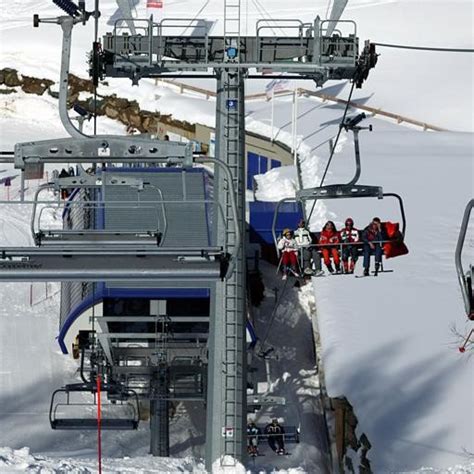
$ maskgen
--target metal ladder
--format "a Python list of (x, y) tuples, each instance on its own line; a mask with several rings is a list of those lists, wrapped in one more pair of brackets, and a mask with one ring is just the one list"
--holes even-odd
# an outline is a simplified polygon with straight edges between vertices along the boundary
[(225, 54), (226, 61), (240, 62), (240, 32), (241, 10), (241, 0), (225, 0), (224, 5), (224, 48), (226, 52), (230, 48), (237, 48), (237, 56), (233, 58)]
[[(243, 411), (242, 402), (244, 389), (243, 384), (243, 344), (245, 300), (245, 284), (243, 250), (242, 248), (234, 274), (226, 281), (224, 289), (224, 321), (225, 325), (224, 344), (224, 412), (225, 426), (234, 428), (236, 435), (224, 436), (224, 454), (231, 456), (235, 459), (240, 457), (238, 452), (242, 441), (238, 439), (239, 426), (242, 422)], [(235, 187), (238, 191), (238, 204), (239, 215), (242, 221), (245, 210), (243, 203), (243, 191), (245, 187), (243, 170), (244, 164), (242, 147), (244, 143), (242, 139), (243, 127), (241, 117), (243, 105), (241, 101), (244, 100), (240, 78), (240, 71), (234, 70), (227, 74), (227, 81), (223, 83), (228, 111), (224, 128), (226, 145), (225, 150), (226, 154), (225, 160), (231, 171)], [(233, 226), (229, 225), (227, 233), (227, 245), (232, 246), (236, 238)], [(225, 208), (226, 220), (232, 221), (231, 205), (227, 202)]]

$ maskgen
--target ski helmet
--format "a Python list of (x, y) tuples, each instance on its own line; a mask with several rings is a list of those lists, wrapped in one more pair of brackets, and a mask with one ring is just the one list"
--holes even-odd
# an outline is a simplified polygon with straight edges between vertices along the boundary
[(350, 217), (348, 217), (345, 222), (345, 226), (353, 226), (354, 224), (353, 219)]

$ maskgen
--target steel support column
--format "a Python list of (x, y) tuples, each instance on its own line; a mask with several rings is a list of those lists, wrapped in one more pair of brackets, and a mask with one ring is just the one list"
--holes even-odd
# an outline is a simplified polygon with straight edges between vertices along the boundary
[(164, 365), (153, 377), (151, 383), (151, 391), (152, 397), (150, 401), (150, 453), (154, 456), (169, 457), (169, 414), (168, 388), (168, 380), (167, 369)]
[[(219, 459), (222, 465), (231, 465), (244, 457), (246, 416), (245, 345), (245, 248), (242, 243), (233, 275), (226, 280), (216, 283), (212, 292), (212, 314), (210, 324), (209, 353), (209, 373), (207, 407), (206, 464), (207, 468), (210, 472), (212, 464)], [(231, 171), (237, 195), (238, 216), (243, 233), (245, 228), (245, 166), (244, 79), (241, 70), (230, 67), (220, 69), (217, 73), (216, 157), (225, 162)], [(215, 193), (215, 200), (224, 205), (226, 219), (231, 222), (233, 218), (228, 196), (229, 186), (223, 173), (219, 173), (216, 180)], [(225, 239), (231, 246), (236, 238), (236, 234), (232, 232), (233, 226), (220, 222), (215, 225), (220, 245)]]

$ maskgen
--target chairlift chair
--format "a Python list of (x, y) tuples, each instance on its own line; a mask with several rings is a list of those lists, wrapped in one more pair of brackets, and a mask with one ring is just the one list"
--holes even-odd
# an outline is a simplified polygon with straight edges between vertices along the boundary
[(473, 290), (474, 270), (473, 264), (469, 264), (469, 269), (466, 273), (462, 264), (462, 254), (466, 235), (472, 209), (474, 206), (474, 199), (471, 199), (468, 203), (465, 209), (459, 235), (455, 253), (455, 262), (458, 279), (463, 297), (466, 314), (470, 320), (474, 320), (474, 294)]
[[(366, 127), (362, 127), (358, 125), (367, 116), (363, 113), (354, 117), (348, 118), (345, 122), (341, 124), (341, 128), (354, 133), (355, 160), (356, 167), (354, 176), (349, 183), (325, 185), (317, 187), (304, 189), (297, 191), (295, 198), (285, 198), (279, 201), (275, 208), (272, 226), (272, 231), (275, 247), (278, 253), (276, 228), (278, 219), (279, 210), (282, 204), (286, 202), (296, 202), (300, 203), (303, 209), (306, 202), (311, 201), (335, 199), (374, 198), (378, 199), (393, 198), (397, 200), (399, 206), (402, 225), (400, 230), (401, 238), (399, 240), (403, 241), (406, 234), (406, 219), (403, 201), (400, 195), (393, 193), (384, 193), (382, 186), (364, 185), (357, 184), (361, 174), (361, 162), (358, 135), (359, 131), (364, 130), (372, 131), (372, 126)], [(345, 244), (338, 244), (342, 246)]]
[(250, 421), (254, 421), (256, 425), (260, 430), (258, 437), (259, 444), (264, 441), (268, 441), (271, 435), (265, 433), (265, 427), (272, 422), (273, 419), (278, 419), (285, 432), (283, 436), (284, 443), (300, 443), (301, 431), (301, 419), (296, 404), (289, 403), (285, 400), (284, 404), (279, 404), (273, 407), (262, 407), (260, 411), (268, 408), (268, 411), (254, 415)]
[[(93, 383), (77, 383), (68, 385), (53, 392), (50, 405), (49, 417), (51, 428), (57, 430), (96, 430), (98, 425), (97, 416), (97, 386)], [(138, 428), (140, 417), (140, 412), (137, 392), (118, 385), (104, 384), (101, 388), (101, 392), (105, 392), (107, 396), (101, 403), (101, 430), (134, 430)], [(83, 399), (85, 395), (89, 401)]]

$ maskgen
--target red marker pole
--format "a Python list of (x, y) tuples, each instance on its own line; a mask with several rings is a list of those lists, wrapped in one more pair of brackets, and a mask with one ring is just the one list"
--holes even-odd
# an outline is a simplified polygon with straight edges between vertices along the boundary
[(101, 448), (101, 380), (100, 375), (97, 375), (97, 418), (98, 440), (98, 468), (99, 474), (102, 474)]
[(466, 349), (466, 344), (467, 346), (468, 342), (472, 342), (470, 340), (471, 336), (474, 332), (474, 329), (470, 331), (463, 344), (460, 348), (459, 346), (459, 352), (464, 353)]

